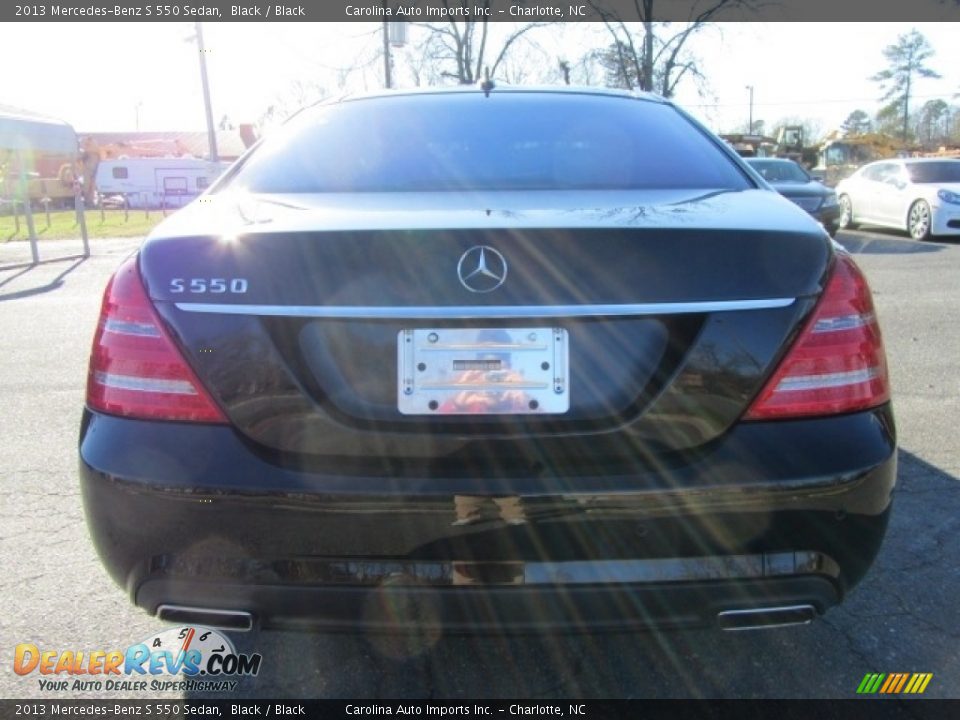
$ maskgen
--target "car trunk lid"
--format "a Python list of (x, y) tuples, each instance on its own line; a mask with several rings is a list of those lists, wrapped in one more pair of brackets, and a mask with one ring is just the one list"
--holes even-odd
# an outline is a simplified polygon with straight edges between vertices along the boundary
[[(506, 193), (453, 201), (411, 194), (403, 208), (392, 195), (373, 204), (381, 210), (364, 217), (357, 197), (243, 199), (232, 208), (204, 208), (161, 229), (141, 251), (141, 268), (151, 298), (174, 332), (202, 381), (218, 399), (236, 428), (269, 452), (291, 453), (320, 462), (349, 459), (338, 468), (398, 467), (493, 468), (506, 474), (564, 463), (569, 468), (626, 467), (638, 459), (703, 445), (736, 422), (813, 303), (831, 255), (827, 239), (793, 206), (769, 192), (659, 193)], [(568, 400), (562, 412), (540, 407), (522, 412), (402, 412), (402, 353), (397, 349), (407, 333), (454, 332), (498, 332), (513, 340), (538, 332), (562, 331), (567, 358), (564, 378)], [(473, 292), (464, 283), (462, 262), (479, 248), (493, 249), (505, 262), (503, 283), (487, 292)]]

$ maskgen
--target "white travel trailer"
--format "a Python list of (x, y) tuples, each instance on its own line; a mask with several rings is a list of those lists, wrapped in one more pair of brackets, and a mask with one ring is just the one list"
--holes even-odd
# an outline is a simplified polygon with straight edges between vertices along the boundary
[(196, 158), (124, 158), (100, 161), (96, 174), (96, 186), (100, 196), (122, 195), (132, 208), (179, 208), (190, 202), (205, 190), (231, 164), (223, 162), (216, 163)]

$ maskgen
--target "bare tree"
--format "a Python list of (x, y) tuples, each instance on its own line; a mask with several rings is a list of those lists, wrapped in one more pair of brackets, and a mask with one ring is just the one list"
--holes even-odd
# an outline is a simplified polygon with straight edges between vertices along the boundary
[(635, 57), (630, 48), (626, 46), (624, 42), (618, 40), (607, 47), (596, 51), (594, 57), (595, 61), (602, 69), (604, 76), (605, 84), (610, 87), (630, 89), (637, 87), (637, 74), (639, 70)]
[(588, 86), (600, 85), (617, 86), (609, 80), (608, 75), (611, 70), (606, 63), (605, 55), (609, 48), (594, 49), (585, 52), (576, 62), (571, 64), (571, 83)]
[[(415, 87), (421, 87), (437, 85), (442, 83), (441, 72), (434, 57), (435, 51), (430, 33), (420, 33), (415, 36), (411, 33), (411, 41), (401, 50), (394, 53), (399, 78), (406, 73)], [(398, 84), (402, 85), (403, 81), (398, 79)]]
[(275, 96), (273, 101), (263, 112), (256, 123), (261, 132), (270, 127), (279, 124), (304, 107), (317, 103), (327, 97), (329, 93), (326, 87), (313, 80), (302, 80), (298, 79), (291, 82), (285, 90)]
[[(458, 84), (473, 84), (484, 78), (487, 71), (493, 78), (513, 46), (524, 36), (535, 28), (543, 26), (547, 23), (528, 23), (513, 27), (504, 38), (493, 38), (490, 31), (491, 25), (487, 20), (471, 20), (457, 21), (451, 20), (444, 23), (410, 23), (428, 31), (427, 44), (429, 57), (434, 63), (443, 68), (440, 73), (443, 77), (454, 79)], [(468, 0), (454, 0), (450, 2), (444, 2), (444, 6), (465, 7), (477, 4)], [(491, 0), (483, 0), (482, 7), (489, 8)]]
[(608, 78), (625, 88), (656, 92), (665, 97), (673, 97), (680, 82), (686, 78), (704, 78), (697, 59), (690, 51), (689, 41), (724, 12), (736, 10), (754, 10), (765, 4), (764, 0), (708, 0), (703, 3), (693, 3), (689, 19), (685, 22), (657, 22), (657, 10), (666, 6), (665, 0), (633, 0), (631, 15), (638, 18), (641, 22), (628, 24), (624, 19), (623, 13), (606, 5), (604, 0), (591, 0), (591, 5), (603, 22), (612, 40), (611, 45), (602, 52), (601, 64), (606, 68)]
[(545, 84), (559, 84), (563, 76), (562, 67), (553, 63), (551, 58), (544, 50), (533, 43), (524, 43), (516, 46), (505, 57), (498, 67), (496, 77), (511, 85), (519, 85), (540, 83)]
[(960, 107), (953, 106), (948, 117), (944, 121), (948, 143), (960, 144)]
[(921, 109), (917, 127), (917, 134), (919, 141), (925, 145), (935, 145), (946, 140), (947, 133), (947, 122), (950, 112), (950, 108), (944, 100), (940, 99), (928, 100)]

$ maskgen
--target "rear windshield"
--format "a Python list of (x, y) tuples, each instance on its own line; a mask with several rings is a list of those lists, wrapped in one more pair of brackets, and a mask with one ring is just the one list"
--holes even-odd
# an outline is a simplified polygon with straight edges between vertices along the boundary
[(350, 101), (303, 112), (265, 141), (228, 183), (230, 187), (265, 193), (378, 192), (409, 191), (621, 189), (662, 188), (744, 189), (750, 186), (743, 173), (709, 138), (672, 107), (649, 101), (599, 96), (493, 92), (488, 99), (480, 93), (388, 97)]
[(906, 165), (911, 181), (915, 183), (955, 183), (960, 182), (960, 161), (944, 161), (942, 162), (916, 163), (907, 163)]

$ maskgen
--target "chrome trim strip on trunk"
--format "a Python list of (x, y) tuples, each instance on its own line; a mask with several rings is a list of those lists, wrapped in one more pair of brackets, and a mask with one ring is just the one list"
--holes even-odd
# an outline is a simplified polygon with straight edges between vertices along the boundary
[(178, 309), (186, 312), (243, 315), (340, 319), (411, 319), (422, 320), (445, 319), (489, 319), (653, 316), (664, 315), (770, 309), (787, 307), (795, 302), (796, 298), (771, 298), (767, 299), (662, 303), (613, 304), (493, 306), (305, 306), (193, 303), (174, 303)]

